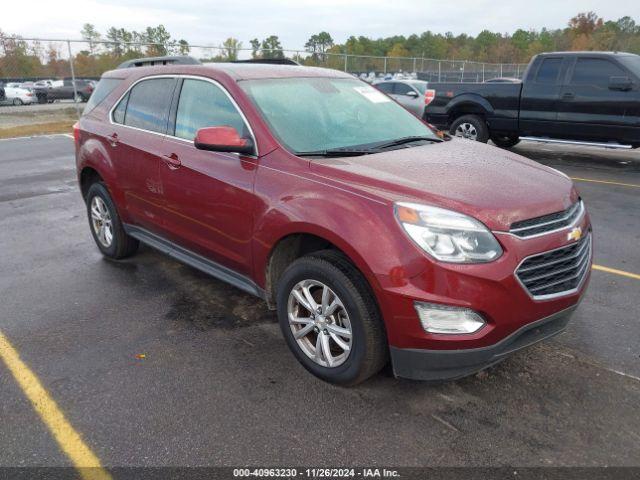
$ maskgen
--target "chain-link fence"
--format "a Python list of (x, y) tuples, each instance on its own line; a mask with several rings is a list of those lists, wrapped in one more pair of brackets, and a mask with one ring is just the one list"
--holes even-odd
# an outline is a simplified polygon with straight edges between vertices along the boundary
[(378, 75), (403, 73), (420, 75), (430, 81), (478, 82), (497, 77), (520, 77), (527, 64), (499, 64), (460, 60), (444, 60), (415, 57), (392, 57), (357, 55), (338, 53), (313, 53), (302, 50), (279, 49), (275, 50), (258, 50), (182, 44), (168, 44), (116, 43), (103, 41), (91, 42), (70, 40), (24, 39), (2, 38), (0, 42), (0, 78), (4, 81), (20, 81), (71, 76), (73, 66), (78, 77), (98, 78), (104, 71), (114, 68), (127, 59), (149, 56), (188, 54), (204, 62), (216, 62), (254, 58), (290, 58), (304, 65), (338, 69), (355, 74), (365, 74), (374, 73)]
[(282, 49), (273, 50), (193, 45), (185, 43), (165, 44), (119, 43), (100, 41), (57, 40), (30, 38), (12, 38), (2, 37), (0, 41), (0, 84), (4, 85), (5, 92), (15, 85), (31, 90), (32, 97), (6, 96), (0, 102), (18, 104), (34, 102), (43, 103), (68, 100), (78, 102), (86, 99), (83, 90), (85, 83), (99, 78), (103, 72), (115, 68), (123, 61), (138, 57), (173, 55), (190, 55), (204, 63), (257, 58), (289, 58), (303, 65), (337, 69), (351, 73), (371, 82), (392, 76), (414, 78), (435, 82), (481, 82), (497, 77), (521, 77), (526, 66), (522, 64), (494, 64), (460, 60), (445, 60), (417, 58), (370, 56)]

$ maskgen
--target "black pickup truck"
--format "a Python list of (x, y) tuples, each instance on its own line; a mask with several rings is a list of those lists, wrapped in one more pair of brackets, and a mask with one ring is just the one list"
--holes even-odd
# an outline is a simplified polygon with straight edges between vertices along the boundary
[(429, 83), (429, 88), (436, 91), (434, 99), (425, 109), (425, 120), (441, 129), (449, 130), (451, 134), (484, 142), (490, 139), (500, 147), (511, 147), (524, 138), (550, 142), (591, 144), (617, 148), (640, 148), (640, 56), (628, 53), (596, 52), (558, 52), (540, 54), (532, 58), (524, 74), (522, 83)]

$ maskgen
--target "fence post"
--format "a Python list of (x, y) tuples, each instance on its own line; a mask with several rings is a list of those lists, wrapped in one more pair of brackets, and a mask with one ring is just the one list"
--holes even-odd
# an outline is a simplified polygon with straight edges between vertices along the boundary
[(425, 60), (423, 56), (422, 58), (422, 64), (421, 71), (423, 72), (425, 71), (424, 62)]
[(482, 63), (482, 82), (486, 81), (485, 80), (485, 63)]
[(80, 116), (80, 112), (78, 103), (77, 98), (78, 98), (76, 82), (75, 77), (74, 65), (73, 60), (71, 48), (71, 42), (67, 41), (68, 52), (69, 56), (69, 61), (71, 73), (73, 89), (74, 93), (74, 102), (78, 119)]
[(438, 60), (438, 82), (441, 82), (441, 62), (442, 61)]
[(467, 62), (463, 61), (462, 64), (461, 72), (460, 83), (463, 83), (464, 81), (465, 63)]
[(414, 56), (413, 61), (413, 72), (416, 72), (416, 60), (417, 60)]
[(520, 65), (518, 63), (516, 66), (516, 78), (519, 78), (520, 76), (519, 69)]
[(500, 77), (503, 77), (503, 65), (501, 62), (500, 67)]
[(387, 57), (384, 57), (384, 72), (386, 75), (387, 71)]
[(348, 56), (345, 52), (344, 67), (344, 71), (347, 72), (348, 68)]

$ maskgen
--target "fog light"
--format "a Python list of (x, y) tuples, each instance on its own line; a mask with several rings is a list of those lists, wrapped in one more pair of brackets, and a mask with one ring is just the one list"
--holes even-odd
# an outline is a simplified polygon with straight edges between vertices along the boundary
[(415, 302), (415, 307), (424, 330), (429, 333), (448, 334), (468, 334), (476, 332), (482, 328), (486, 323), (480, 315), (472, 310), (464, 308), (459, 308), (427, 303), (421, 302)]

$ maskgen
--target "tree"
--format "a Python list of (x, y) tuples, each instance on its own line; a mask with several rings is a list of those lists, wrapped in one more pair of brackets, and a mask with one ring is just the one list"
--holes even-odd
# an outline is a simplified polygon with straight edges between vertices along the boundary
[(279, 59), (284, 58), (284, 54), (278, 36), (272, 35), (262, 41), (261, 48), (263, 58), (270, 58)]
[(95, 28), (95, 26), (89, 23), (85, 23), (80, 33), (82, 38), (89, 43), (89, 51), (92, 55), (96, 52), (97, 46), (95, 42), (99, 41), (101, 39), (101, 35)]
[(256, 38), (253, 39), (249, 41), (252, 49), (252, 58), (257, 59), (255, 58), (259, 58), (260, 52), (259, 54), (260, 48), (260, 41)]
[(310, 52), (314, 54), (321, 53), (326, 53), (327, 49), (331, 48), (335, 44), (331, 36), (328, 32), (323, 31), (317, 34), (311, 36), (305, 45), (305, 49)]
[(178, 42), (178, 47), (177, 47), (179, 55), (187, 55), (190, 53), (190, 49), (191, 49), (189, 44), (186, 40), (182, 39), (181, 38)]
[(387, 52), (387, 56), (392, 57), (409, 57), (410, 53), (401, 43), (397, 43), (392, 46), (392, 48)]
[(234, 61), (238, 59), (238, 55), (239, 51), (242, 47), (242, 42), (234, 38), (230, 37), (225, 40), (221, 46), (222, 54), (225, 59), (229, 61)]
[(148, 56), (164, 56), (168, 54), (168, 49), (167, 45), (172, 42), (171, 36), (163, 25), (159, 25), (156, 27), (147, 27), (143, 35), (144, 41), (143, 43), (147, 43), (146, 52)]
[(590, 11), (585, 13), (580, 13), (571, 19), (568, 24), (569, 28), (577, 35), (591, 35), (595, 30), (603, 25), (603, 19), (598, 17), (595, 12)]

